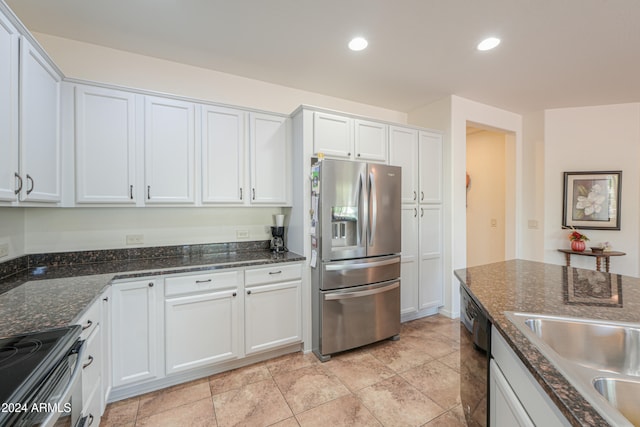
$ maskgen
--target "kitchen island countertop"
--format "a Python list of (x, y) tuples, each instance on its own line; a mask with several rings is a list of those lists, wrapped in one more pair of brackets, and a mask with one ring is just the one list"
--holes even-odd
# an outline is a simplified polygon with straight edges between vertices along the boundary
[(43, 266), (30, 268), (0, 280), (0, 337), (9, 336), (63, 326), (76, 322), (84, 312), (114, 281), (182, 273), (204, 273), (219, 269), (266, 265), (276, 263), (303, 261), (304, 257), (293, 252), (273, 253), (268, 250), (213, 253), (197, 253), (180, 256), (125, 260), (54, 266)]
[(602, 320), (640, 323), (640, 279), (615, 274), (522, 260), (513, 260), (458, 270), (454, 274), (487, 314), (492, 324), (501, 334), (533, 376), (573, 426), (605, 426), (609, 425), (567, 380), (505, 316), (506, 311), (554, 315)]

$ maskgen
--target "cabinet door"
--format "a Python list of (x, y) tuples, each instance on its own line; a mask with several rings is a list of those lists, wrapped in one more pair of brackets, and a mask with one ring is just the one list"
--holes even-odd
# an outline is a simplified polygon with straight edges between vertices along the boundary
[(20, 41), (21, 49), (20, 68), (20, 168), (24, 183), (21, 194), (20, 200), (45, 202), (59, 202), (61, 198), (61, 161), (59, 125), (60, 97), (60, 84), (61, 78), (45, 58), (23, 37)]
[(506, 379), (493, 359), (490, 362), (490, 377), (489, 381), (490, 387), (490, 427), (534, 427), (534, 424)]
[(245, 351), (247, 355), (293, 343), (300, 342), (302, 338), (301, 313), (301, 280), (258, 286), (247, 288), (245, 298)]
[(442, 149), (442, 135), (424, 131), (419, 132), (419, 144), (420, 158), (419, 162), (420, 172), (420, 203), (442, 203)]
[(161, 325), (162, 316), (159, 310), (160, 299), (162, 295), (161, 282), (154, 280), (144, 280), (134, 282), (112, 285), (112, 356), (113, 386), (115, 387), (161, 377), (160, 355), (164, 353), (159, 337), (162, 332)]
[(333, 114), (314, 112), (313, 135), (313, 150), (315, 154), (322, 153), (326, 156), (335, 158), (348, 159), (352, 159), (353, 141), (353, 119)]
[(440, 206), (428, 206), (422, 205), (419, 207), (420, 213), (420, 297), (420, 309), (438, 307), (443, 304), (443, 276), (442, 253), (442, 212)]
[(14, 190), (17, 188), (16, 177), (18, 170), (18, 94), (19, 82), (18, 78), (19, 42), (19, 36), (17, 31), (1, 13), (0, 16), (0, 66), (0, 200), (7, 201), (14, 201), (18, 199)]
[(86, 86), (76, 86), (75, 92), (76, 168), (76, 202), (81, 203), (113, 203), (134, 204), (135, 160), (135, 98), (132, 93)]
[(375, 122), (360, 120), (354, 120), (355, 156), (355, 160), (383, 162), (387, 161), (388, 140), (387, 125)]
[(290, 147), (288, 135), (288, 120), (283, 117), (254, 113), (250, 113), (251, 175), (251, 204), (277, 204), (281, 205), (290, 203), (291, 182)]
[(244, 185), (245, 165), (245, 112), (237, 110), (207, 106), (202, 106), (202, 202), (207, 203), (242, 203), (246, 196)]
[(155, 97), (145, 97), (145, 202), (150, 204), (157, 203), (194, 203), (194, 198), (195, 109), (194, 104), (175, 100)]
[(418, 139), (418, 130), (392, 126), (389, 127), (389, 164), (402, 167), (402, 203), (415, 203), (418, 199), (419, 166)]
[(165, 303), (166, 373), (170, 374), (231, 359), (238, 357), (238, 303), (237, 288), (210, 293), (167, 299)]
[(419, 261), (418, 253), (419, 243), (419, 228), (418, 209), (417, 205), (403, 205), (401, 212), (402, 217), (401, 222), (401, 236), (402, 240), (401, 259), (401, 314), (413, 313), (418, 311), (419, 301), (418, 287)]

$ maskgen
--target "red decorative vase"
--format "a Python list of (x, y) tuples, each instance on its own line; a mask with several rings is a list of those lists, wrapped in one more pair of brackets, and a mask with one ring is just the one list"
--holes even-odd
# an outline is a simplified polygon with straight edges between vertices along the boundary
[(584, 251), (586, 247), (586, 245), (585, 241), (579, 240), (575, 240), (571, 241), (571, 248), (573, 251), (580, 252)]

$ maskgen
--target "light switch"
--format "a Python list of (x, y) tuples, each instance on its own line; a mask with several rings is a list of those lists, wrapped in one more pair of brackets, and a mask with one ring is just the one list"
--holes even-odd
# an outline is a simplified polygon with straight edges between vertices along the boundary
[(493, 228), (497, 227), (497, 219), (493, 218), (491, 220), (491, 227), (493, 227)]
[(528, 228), (531, 229), (538, 229), (538, 221), (536, 220), (528, 220)]

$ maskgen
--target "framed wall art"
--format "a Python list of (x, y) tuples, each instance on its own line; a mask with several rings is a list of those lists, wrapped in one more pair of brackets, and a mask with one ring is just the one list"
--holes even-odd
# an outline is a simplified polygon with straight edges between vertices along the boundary
[(621, 194), (621, 183), (622, 171), (594, 171), (592, 172), (564, 172), (563, 217), (562, 226), (584, 229), (620, 230)]

